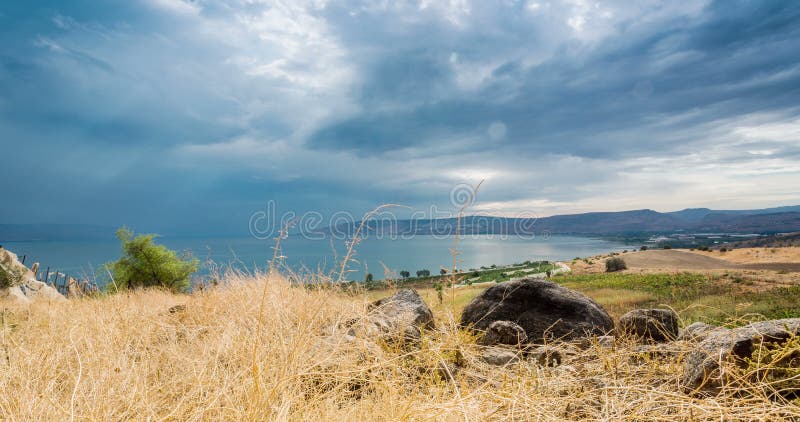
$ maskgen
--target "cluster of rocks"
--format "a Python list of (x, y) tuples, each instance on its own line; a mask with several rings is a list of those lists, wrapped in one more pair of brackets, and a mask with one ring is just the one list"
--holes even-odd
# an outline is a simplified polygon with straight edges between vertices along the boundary
[(37, 280), (33, 271), (20, 262), (16, 254), (6, 249), (0, 247), (0, 277), (3, 281), (3, 286), (0, 290), (0, 299), (4, 299), (21, 304), (29, 304), (34, 301), (40, 300), (55, 301), (63, 301), (67, 299), (62, 295), (53, 287)]
[[(780, 342), (800, 333), (800, 319), (788, 319), (760, 322), (736, 329), (717, 327), (702, 323), (694, 323), (681, 330), (678, 316), (672, 309), (639, 309), (626, 313), (616, 323), (600, 305), (589, 297), (544, 279), (526, 278), (498, 284), (486, 290), (467, 305), (462, 314), (460, 325), (478, 334), (477, 344), (482, 347), (482, 361), (492, 365), (511, 365), (525, 358), (542, 366), (558, 366), (564, 358), (564, 345), (586, 348), (595, 345), (603, 348), (612, 347), (622, 338), (640, 342), (638, 352), (655, 357), (667, 357), (683, 361), (683, 372), (680, 382), (686, 393), (715, 393), (725, 385), (730, 375), (725, 373), (726, 363), (735, 364), (750, 356), (761, 342)], [(368, 317), (350, 328), (349, 335), (379, 336), (388, 341), (400, 341), (406, 344), (418, 344), (424, 330), (434, 328), (433, 314), (417, 292), (411, 289), (403, 289), (394, 295), (373, 303)]]

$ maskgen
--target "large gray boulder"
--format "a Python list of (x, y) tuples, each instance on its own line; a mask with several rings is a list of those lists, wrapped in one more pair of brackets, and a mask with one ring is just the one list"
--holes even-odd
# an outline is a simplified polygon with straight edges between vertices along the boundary
[(744, 358), (750, 357), (758, 346), (763, 343), (781, 343), (793, 336), (800, 334), (800, 318), (792, 318), (759, 322), (735, 329), (716, 329), (707, 332), (705, 337), (685, 359), (681, 384), (685, 391), (691, 393), (716, 393), (730, 378), (725, 369), (725, 363), (741, 363)]
[(567, 340), (575, 340), (591, 335), (603, 335), (613, 330), (614, 326), (613, 320), (603, 308), (589, 297), (544, 279), (524, 278), (497, 284), (489, 288), (467, 305), (462, 314), (461, 325), (479, 330), (486, 330), (494, 321), (513, 321), (524, 329), (530, 343), (540, 343), (556, 339)]
[(642, 340), (658, 342), (671, 341), (676, 339), (679, 335), (678, 316), (672, 309), (637, 309), (624, 314), (619, 320), (619, 328), (623, 333), (634, 336)]

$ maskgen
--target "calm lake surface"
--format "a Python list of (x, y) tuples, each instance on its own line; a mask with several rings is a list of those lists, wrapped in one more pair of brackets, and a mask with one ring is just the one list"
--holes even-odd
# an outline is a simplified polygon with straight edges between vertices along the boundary
[[(511, 236), (506, 238), (495, 235), (461, 237), (459, 243), (459, 268), (469, 269), (483, 266), (512, 264), (528, 260), (563, 260), (638, 247), (615, 242), (583, 237), (554, 235), (547, 238), (524, 239)], [(376, 279), (384, 278), (383, 263), (393, 271), (408, 270), (413, 274), (416, 270), (427, 269), (434, 273), (442, 267), (453, 268), (450, 250), (453, 246), (453, 237), (416, 236), (409, 239), (388, 239), (366, 238), (357, 246), (355, 258), (359, 262), (350, 264), (349, 279), (362, 280), (367, 271), (373, 273)], [(76, 276), (90, 275), (102, 264), (119, 258), (121, 252), (119, 242), (111, 241), (50, 241), (4, 242), (3, 246), (20, 256), (27, 255), (26, 263), (29, 267), (34, 262), (40, 262), (42, 267)], [(253, 238), (177, 238), (161, 237), (156, 241), (178, 251), (191, 251), (203, 264), (200, 274), (208, 274), (209, 269), (205, 262), (211, 261), (218, 265), (250, 270), (266, 268), (273, 255), (274, 240), (261, 240)], [(332, 271), (337, 255), (341, 260), (346, 248), (344, 241), (314, 240), (290, 237), (282, 240), (282, 253), (285, 265), (295, 270)]]

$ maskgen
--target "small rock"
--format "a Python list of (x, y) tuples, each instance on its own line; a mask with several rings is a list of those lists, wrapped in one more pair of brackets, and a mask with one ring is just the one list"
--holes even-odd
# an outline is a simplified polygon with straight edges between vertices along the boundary
[(391, 296), (369, 304), (370, 311), (366, 318), (350, 322), (348, 334), (354, 336), (368, 338), (380, 338), (384, 341), (394, 343), (404, 343), (412, 345), (419, 345), (421, 338), (421, 329), (434, 327), (433, 313), (414, 289), (402, 289)]
[(433, 315), (430, 309), (414, 289), (401, 289), (392, 296), (376, 301), (370, 304), (371, 314), (385, 321), (393, 326), (409, 324), (417, 327), (434, 328), (434, 322)]
[(606, 335), (604, 336), (598, 336), (597, 339), (597, 344), (602, 348), (609, 349), (613, 348), (616, 344), (616, 339), (614, 336)]
[(168, 314), (173, 314), (185, 312), (186, 308), (186, 304), (179, 304), (173, 306), (168, 309)]
[(478, 342), (478, 344), (490, 346), (491, 345), (503, 344), (510, 345), (518, 345), (527, 342), (527, 336), (524, 329), (514, 322), (508, 321), (495, 321), (490, 324), (482, 338)]
[(558, 366), (562, 363), (563, 359), (562, 353), (558, 349), (548, 346), (541, 346), (529, 352), (529, 357), (537, 362), (538, 365), (544, 367), (554, 367)]
[(519, 362), (519, 357), (517, 353), (508, 349), (496, 347), (491, 347), (484, 350), (482, 354), (482, 359), (491, 365), (502, 366)]
[(577, 347), (583, 350), (590, 349), (596, 345), (600, 348), (605, 349), (611, 349), (615, 347), (616, 343), (616, 337), (609, 335), (602, 335), (604, 336), (599, 336), (581, 339), (579, 342), (575, 343), (576, 347)]
[(624, 333), (633, 335), (640, 339), (661, 342), (675, 340), (678, 335), (678, 316), (672, 309), (638, 309), (629, 312), (622, 316), (619, 321), (620, 330)]

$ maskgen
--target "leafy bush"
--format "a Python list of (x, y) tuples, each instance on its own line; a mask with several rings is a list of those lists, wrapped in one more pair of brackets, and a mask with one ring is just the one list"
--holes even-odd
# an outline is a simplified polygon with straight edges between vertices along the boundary
[(159, 286), (175, 291), (184, 291), (188, 289), (191, 275), (197, 271), (199, 261), (187, 253), (180, 256), (174, 251), (153, 242), (156, 235), (152, 234), (134, 236), (133, 232), (124, 226), (117, 231), (117, 236), (121, 242), (123, 255), (118, 261), (106, 264), (106, 268), (113, 276), (113, 283), (108, 284), (111, 291), (134, 288)]
[(606, 272), (614, 272), (623, 270), (627, 269), (627, 265), (623, 259), (618, 257), (614, 257), (616, 258), (611, 258), (605, 261)]
[(641, 251), (645, 251), (649, 249), (648, 248), (647, 246), (641, 246), (640, 249)]
[(665, 244), (664, 246), (663, 244), (663, 249), (667, 250), (670, 249), (671, 249), (671, 245), (667, 244)]

